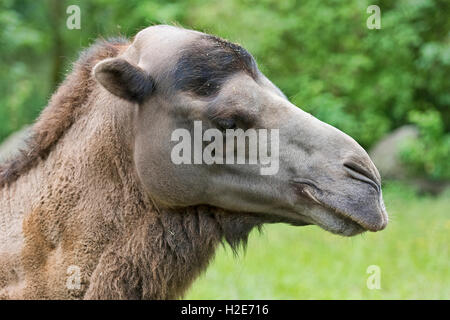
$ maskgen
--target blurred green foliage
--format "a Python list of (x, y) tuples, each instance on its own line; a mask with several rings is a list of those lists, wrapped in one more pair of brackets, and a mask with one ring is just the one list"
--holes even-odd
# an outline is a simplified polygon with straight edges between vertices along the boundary
[[(308, 0), (219, 0), (209, 1), (131, 0), (114, 2), (106, 0), (47, 0), (39, 1), (17, 0), (0, 0), (0, 73), (0, 140), (36, 117), (81, 50), (100, 36), (133, 35), (139, 30), (152, 24), (173, 23), (218, 35), (242, 44), (255, 56), (262, 71), (285, 92), (292, 102), (306, 111), (346, 132), (367, 148), (388, 132), (406, 123), (416, 123), (422, 132), (420, 140), (404, 147), (403, 158), (413, 169), (434, 178), (450, 178), (449, 157), (450, 100), (449, 83), (450, 59), (449, 15), (450, 3), (445, 0), (350, 1), (328, 0), (324, 1)], [(67, 6), (77, 4), (81, 9), (81, 30), (69, 30), (66, 26)], [(381, 7), (381, 30), (369, 30), (365, 22), (370, 15), (366, 10), (371, 3)]]
[(450, 178), (450, 163), (449, 159), (450, 149), (450, 135), (444, 133), (444, 126), (439, 113), (434, 110), (428, 110), (423, 112), (412, 110), (409, 119), (418, 126), (422, 135), (420, 141), (407, 141), (403, 149), (401, 155), (404, 161), (410, 164), (411, 169), (418, 174), (425, 174), (433, 178)]

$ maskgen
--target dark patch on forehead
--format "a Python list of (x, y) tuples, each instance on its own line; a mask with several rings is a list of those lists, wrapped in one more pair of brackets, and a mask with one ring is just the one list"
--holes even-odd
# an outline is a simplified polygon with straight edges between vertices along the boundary
[(252, 77), (256, 79), (257, 69), (254, 58), (245, 49), (238, 45), (210, 35), (205, 35), (183, 50), (177, 62), (174, 70), (175, 84), (175, 89), (186, 91), (190, 91), (201, 96), (209, 96), (218, 92), (221, 86), (228, 77), (238, 72), (245, 72)]

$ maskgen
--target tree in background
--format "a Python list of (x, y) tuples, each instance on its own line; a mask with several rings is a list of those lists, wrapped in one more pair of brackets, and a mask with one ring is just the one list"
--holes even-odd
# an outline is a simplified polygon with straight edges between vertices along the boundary
[[(0, 0), (0, 40), (1, 50), (0, 71), (3, 76), (0, 80), (0, 139), (33, 120), (45, 105), (51, 93), (67, 72), (81, 49), (88, 46), (96, 37), (120, 35), (131, 36), (144, 27), (159, 23), (178, 23), (184, 26), (215, 34), (240, 43), (253, 53), (262, 69), (287, 95), (294, 104), (346, 132), (367, 148), (388, 132), (406, 123), (415, 123), (421, 131), (421, 140), (404, 147), (403, 156), (408, 166), (433, 178), (450, 179), (450, 109), (449, 74), (450, 60), (449, 29), (450, 25), (448, 0), (389, 1), (287, 0), (224, 0), (204, 1), (130, 0), (123, 2), (113, 2), (105, 0), (81, 0), (77, 1), (51, 0), (42, 1)], [(74, 3), (81, 8), (81, 30), (66, 29), (66, 8)], [(381, 8), (381, 30), (369, 30), (366, 25), (368, 14), (365, 9), (374, 3)]]

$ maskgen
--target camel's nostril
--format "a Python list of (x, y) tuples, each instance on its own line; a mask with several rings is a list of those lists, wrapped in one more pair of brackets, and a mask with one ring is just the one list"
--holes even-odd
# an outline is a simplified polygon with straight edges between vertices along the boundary
[(353, 161), (346, 161), (343, 165), (347, 173), (353, 178), (367, 183), (371, 185), (372, 185), (379, 193), (381, 188), (380, 185), (380, 181), (372, 171), (368, 169), (364, 166)]
[(377, 182), (377, 179), (372, 173), (369, 169), (367, 169), (362, 165), (352, 161), (347, 161), (344, 163), (344, 167), (348, 168), (357, 172), (376, 182)]

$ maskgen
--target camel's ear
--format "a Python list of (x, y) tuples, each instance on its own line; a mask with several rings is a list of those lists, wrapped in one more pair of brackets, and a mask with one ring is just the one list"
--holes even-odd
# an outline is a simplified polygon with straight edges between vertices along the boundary
[(146, 98), (150, 96), (154, 88), (154, 82), (151, 76), (147, 74), (144, 70), (137, 66), (131, 64), (125, 60), (120, 58), (113, 58), (100, 61), (95, 67), (93, 72), (98, 82), (111, 93), (119, 97), (132, 102), (142, 103)]

